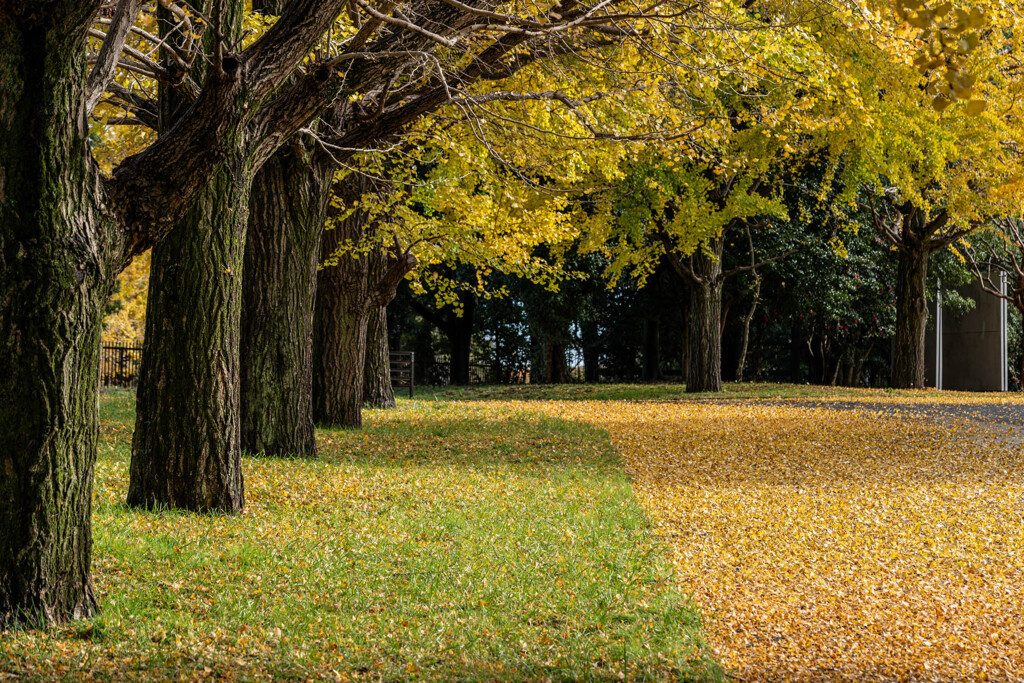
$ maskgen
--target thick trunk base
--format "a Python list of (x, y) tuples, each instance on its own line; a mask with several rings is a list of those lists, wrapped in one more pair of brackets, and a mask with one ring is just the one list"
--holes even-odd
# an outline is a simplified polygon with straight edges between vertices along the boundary
[(144, 348), (139, 381), (136, 425), (133, 442), (128, 504), (137, 507), (236, 512), (244, 506), (239, 429), (239, 336), (242, 292), (241, 285), (248, 188), (239, 171), (223, 167), (196, 199), (195, 204), (167, 238), (153, 250)]
[(897, 310), (896, 335), (891, 380), (894, 388), (924, 388), (925, 368), (925, 344), (928, 313), (926, 294), (926, 285), (929, 253), (923, 249), (915, 250), (906, 247), (900, 250), (897, 279)]
[(390, 356), (388, 344), (387, 314), (385, 307), (377, 307), (376, 311), (371, 311), (368, 318), (366, 342), (363, 401), (364, 406), (377, 409), (389, 409), (397, 407), (390, 372)]
[(241, 442), (245, 452), (276, 456), (315, 456), (312, 386), (313, 382), (313, 313), (319, 246), (331, 176), (330, 170), (308, 159), (298, 147), (283, 148), (263, 166), (253, 181), (245, 255), (241, 355)]

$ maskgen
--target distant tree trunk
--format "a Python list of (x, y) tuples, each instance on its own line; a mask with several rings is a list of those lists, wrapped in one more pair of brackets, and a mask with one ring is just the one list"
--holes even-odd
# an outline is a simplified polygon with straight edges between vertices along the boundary
[(249, 186), (244, 160), (238, 155), (221, 169), (197, 197), (191, 209), (165, 240), (153, 248), (144, 345), (139, 377), (136, 426), (133, 438), (128, 505), (144, 507), (162, 506), (199, 511), (240, 511), (244, 504), (239, 426), (239, 349), (242, 296), (241, 283)]
[(367, 340), (364, 377), (364, 406), (375, 408), (396, 408), (396, 403), (391, 378), (386, 307), (376, 307), (375, 311), (370, 312), (367, 328)]
[(657, 381), (661, 378), (660, 371), (660, 338), (659, 319), (649, 317), (644, 319), (643, 326), (644, 343), (642, 377), (642, 381), (653, 382)]
[(319, 247), (332, 175), (332, 164), (310, 154), (296, 143), (280, 149), (261, 169), (254, 178), (245, 253), (241, 356), (241, 438), (244, 451), (276, 456), (307, 456), (316, 454), (312, 402), (313, 311)]
[(469, 385), (470, 381), (470, 371), (471, 349), (475, 318), (475, 313), (477, 302), (476, 295), (471, 292), (462, 292), (459, 296), (463, 311), (461, 316), (451, 315), (445, 330), (450, 343), (451, 384), (459, 386)]
[(97, 607), (90, 575), (92, 486), (98, 434), (97, 395), (101, 319), (117, 273), (111, 227), (95, 197), (100, 175), (81, 162), (88, 155), (84, 107), (85, 29), (69, 40), (47, 17), (48, 7), (39, 5), (40, 16), (23, 24), (0, 13), (0, 186), (0, 630), (15, 625), (42, 626), (91, 616)]
[[(369, 291), (369, 262), (365, 253), (346, 253), (337, 257), (337, 264), (326, 266), (319, 271), (315, 313), (314, 354), (314, 419), (319, 425), (361, 428), (367, 324), (369, 312), (367, 301)], [(322, 258), (328, 258), (347, 240), (359, 241), (364, 233), (365, 213), (358, 209), (324, 233), (321, 249)]]
[(761, 277), (756, 270), (753, 273), (754, 281), (754, 285), (752, 289), (752, 298), (749, 310), (744, 318), (743, 325), (743, 334), (742, 343), (739, 360), (737, 365), (736, 378), (736, 382), (743, 382), (750, 335), (750, 326), (760, 300)]
[(721, 260), (698, 250), (693, 256), (693, 268), (696, 279), (690, 286), (689, 335), (689, 367), (687, 375), (687, 393), (722, 391), (721, 368), (721, 316), (722, 294)]
[(583, 341), (584, 376), (585, 381), (589, 383), (599, 382), (600, 378), (600, 369), (599, 336), (598, 327), (596, 322), (583, 322), (581, 325)]
[(864, 366), (872, 351), (876, 341), (873, 338), (862, 355), (857, 360), (852, 373), (852, 380), (850, 384), (852, 386), (858, 386), (862, 375)]
[[(323, 233), (320, 252), (325, 265), (319, 272), (314, 322), (314, 374), (313, 393), (314, 419), (320, 425), (361, 428), (367, 345), (367, 326), (371, 315), (391, 302), (402, 278), (418, 264), (414, 256), (397, 248), (387, 253), (378, 246), (369, 251), (337, 252), (346, 244), (357, 245), (376, 238), (371, 232), (377, 227), (368, 221), (368, 213), (360, 207)], [(362, 199), (368, 192), (384, 192), (363, 175), (352, 173), (335, 191), (349, 206)], [(383, 259), (380, 268), (374, 265), (378, 258)]]
[(917, 248), (907, 245), (899, 250), (897, 278), (897, 302), (895, 351), (893, 360), (892, 383), (895, 388), (923, 388), (925, 372), (925, 344), (928, 313), (926, 294), (926, 288), (929, 251), (922, 247)]
[(544, 382), (550, 384), (561, 384), (568, 381), (569, 375), (566, 360), (566, 351), (565, 346), (552, 337), (548, 337), (543, 343), (544, 362), (545, 366), (544, 371)]

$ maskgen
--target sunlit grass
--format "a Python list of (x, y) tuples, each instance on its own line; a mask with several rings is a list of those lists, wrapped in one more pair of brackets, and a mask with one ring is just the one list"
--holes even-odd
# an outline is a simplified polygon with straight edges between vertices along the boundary
[(141, 512), (124, 508), (134, 403), (130, 393), (116, 392), (101, 397), (102, 439), (96, 477), (94, 524), (95, 580), (104, 611), (98, 618), (49, 631), (0, 634), (0, 670), (31, 679), (134, 679), (227, 677), (243, 679), (519, 680), (719, 678), (717, 666), (707, 660), (696, 611), (668, 578), (665, 550), (655, 539), (649, 519), (636, 503), (616, 452), (599, 429), (504, 405), (403, 401), (398, 411), (370, 411), (365, 431), (320, 431), (320, 458), (307, 460), (245, 459), (247, 509), (240, 517)]

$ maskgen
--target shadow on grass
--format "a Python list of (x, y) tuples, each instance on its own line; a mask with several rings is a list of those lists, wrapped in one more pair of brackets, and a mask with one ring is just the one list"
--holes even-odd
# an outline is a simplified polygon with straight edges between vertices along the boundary
[(95, 577), (104, 612), (96, 619), (47, 632), (12, 633), (0, 640), (0, 669), (32, 679), (159, 679), (172, 674), (188, 678), (436, 680), (720, 680), (721, 674), (704, 644), (698, 610), (670, 582), (663, 549), (636, 500), (606, 434), (592, 427), (496, 406), (407, 404), (397, 411), (370, 412), (365, 431), (320, 431), (321, 458), (302, 460), (246, 458), (247, 509), (242, 515), (214, 517), (124, 509), (131, 420), (130, 398), (120, 394), (101, 398), (102, 430), (95, 508)]

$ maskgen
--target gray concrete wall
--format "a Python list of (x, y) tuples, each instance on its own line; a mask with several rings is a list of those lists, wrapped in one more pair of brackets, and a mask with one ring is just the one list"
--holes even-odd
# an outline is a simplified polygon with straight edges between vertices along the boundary
[[(963, 316), (956, 317), (945, 311), (942, 315), (942, 378), (941, 389), (973, 391), (1005, 391), (1006, 354), (1005, 308), (1001, 299), (983, 291), (979, 284), (972, 283), (956, 290), (962, 295), (976, 300), (975, 308)], [(937, 337), (934, 328), (928, 331), (926, 347), (926, 385), (936, 386), (936, 368), (935, 353)], [(930, 306), (930, 322), (935, 323), (935, 303)]]

